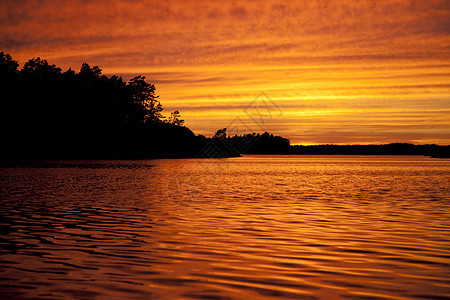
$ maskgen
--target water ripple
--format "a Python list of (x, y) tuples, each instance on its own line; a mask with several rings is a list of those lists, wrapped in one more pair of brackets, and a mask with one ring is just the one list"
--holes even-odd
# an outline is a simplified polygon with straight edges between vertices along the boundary
[(450, 162), (422, 157), (296, 157), (248, 156), (243, 158), (222, 160), (76, 161), (32, 162), (0, 165), (0, 200), (0, 293), (3, 299), (166, 299), (170, 298), (201, 299), (448, 299), (450, 295), (450, 181)]

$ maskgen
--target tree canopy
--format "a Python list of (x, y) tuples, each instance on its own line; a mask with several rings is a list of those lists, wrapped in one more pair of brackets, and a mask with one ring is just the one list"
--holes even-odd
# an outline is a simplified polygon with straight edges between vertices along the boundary
[(161, 152), (180, 151), (180, 145), (172, 145), (174, 149), (168, 149), (171, 144), (185, 142), (183, 138), (196, 136), (185, 125), (178, 110), (173, 112), (168, 120), (162, 113), (163, 107), (159, 101), (155, 86), (147, 82), (145, 76), (139, 75), (126, 82), (120, 77), (115, 75), (109, 77), (102, 74), (102, 69), (97, 66), (92, 67), (87, 63), (83, 63), (78, 73), (71, 69), (64, 72), (58, 67), (39, 57), (31, 59), (19, 70), (19, 63), (8, 54), (0, 52), (0, 86), (1, 90), (0, 111), (0, 129), (5, 142), (13, 150), (9, 152), (43, 149), (42, 152), (58, 149), (63, 152), (70, 148), (74, 153), (84, 146), (91, 149), (110, 148), (133, 149), (133, 151), (157, 151)]
[[(145, 76), (138, 75), (125, 83), (122, 78), (115, 75), (108, 77), (102, 74), (102, 70), (97, 66), (92, 67), (87, 63), (83, 63), (78, 73), (70, 69), (64, 72), (58, 67), (39, 57), (31, 59), (25, 63), (22, 69), (18, 70), (19, 64), (8, 54), (0, 52), (0, 71), (2, 90), (2, 105), (21, 102), (22, 107), (32, 107), (36, 109), (32, 114), (50, 117), (55, 121), (61, 117), (55, 114), (64, 114), (64, 119), (69, 120), (64, 126), (78, 126), (84, 124), (102, 122), (104, 126), (117, 127), (150, 127), (160, 123), (169, 123), (180, 126), (185, 123), (180, 117), (179, 111), (173, 111), (168, 121), (162, 114), (163, 107), (159, 101), (155, 86), (147, 82)], [(22, 119), (21, 123), (26, 123), (32, 119)], [(65, 109), (57, 110), (54, 105)], [(6, 77), (9, 82), (5, 83)], [(83, 111), (83, 118), (80, 118)]]

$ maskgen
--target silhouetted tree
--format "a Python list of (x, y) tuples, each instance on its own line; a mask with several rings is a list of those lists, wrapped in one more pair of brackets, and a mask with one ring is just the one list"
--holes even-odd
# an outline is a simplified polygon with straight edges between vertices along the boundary
[(74, 71), (70, 68), (65, 72), (64, 71), (63, 75), (66, 80), (72, 80), (74, 79), (76, 74), (75, 71)]
[(175, 112), (171, 112), (171, 115), (168, 121), (171, 124), (179, 126), (183, 126), (185, 122), (185, 121), (181, 119), (181, 116), (178, 110), (173, 111)]
[(2, 51), (0, 54), (0, 128), (1, 132), (0, 132), (2, 147), (13, 139), (14, 134), (13, 131), (16, 130), (18, 123), (14, 112), (19, 111), (24, 108), (19, 103), (20, 100), (17, 95), (23, 90), (19, 83), (18, 76), (18, 62), (14, 60), (11, 56)]
[(136, 125), (143, 124), (148, 124), (161, 122), (164, 117), (161, 113), (163, 107), (157, 99), (159, 96), (156, 95), (156, 89), (154, 85), (150, 84), (145, 81), (145, 76), (139, 76), (141, 75), (135, 77), (130, 80), (127, 86), (130, 92), (130, 102), (133, 106), (129, 116), (129, 121), (135, 123)]
[(34, 79), (38, 78), (45, 80), (54, 79), (61, 74), (61, 69), (57, 67), (53, 64), (49, 64), (47, 60), (41, 60), (39, 57), (28, 60), (20, 72), (21, 75), (27, 77), (31, 77)]
[(220, 139), (226, 139), (227, 135), (227, 128), (224, 128), (217, 130), (213, 137), (213, 138)]
[(4, 77), (7, 76), (11, 76), (18, 73), (18, 67), (19, 65), (17, 61), (13, 60), (13, 59), (10, 54), (5, 54), (3, 50), (1, 53), (0, 51), (0, 76)]
[(91, 68), (89, 64), (87, 63), (83, 63), (80, 69), (79, 76), (81, 78), (85, 80), (86, 81), (98, 79), (100, 77), (102, 70), (97, 66), (95, 66)]

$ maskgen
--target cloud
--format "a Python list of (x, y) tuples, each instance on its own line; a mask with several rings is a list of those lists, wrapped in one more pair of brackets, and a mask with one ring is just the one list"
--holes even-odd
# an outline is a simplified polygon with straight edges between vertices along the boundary
[[(272, 49), (252, 49), (273, 52), (290, 50), (295, 52), (308, 50), (312, 48), (319, 52), (350, 52), (351, 57), (357, 51), (391, 52), (400, 46), (417, 43), (412, 37), (420, 35), (426, 38), (440, 36), (448, 38), (450, 21), (450, 14), (447, 7), (434, 2), (420, 1), (375, 2), (357, 1), (294, 1), (282, 3), (278, 1), (253, 1), (236, 3), (232, 1), (224, 1), (209, 3), (194, 1), (110, 1), (103, 0), (93, 1), (43, 1), (24, 0), (17, 2), (4, 1), (0, 4), (2, 9), (2, 42), (24, 47), (33, 42), (40, 44), (50, 43), (57, 46), (63, 46), (69, 43), (84, 43), (96, 45), (95, 40), (117, 42), (133, 40), (156, 44), (160, 48), (167, 44), (171, 49), (202, 46), (206, 43), (238, 48), (243, 44), (264, 43), (271, 45)], [(249, 57), (255, 51), (241, 52), (244, 57)], [(288, 48), (283, 47), (287, 42), (291, 43)], [(422, 47), (421, 52), (427, 49)]]

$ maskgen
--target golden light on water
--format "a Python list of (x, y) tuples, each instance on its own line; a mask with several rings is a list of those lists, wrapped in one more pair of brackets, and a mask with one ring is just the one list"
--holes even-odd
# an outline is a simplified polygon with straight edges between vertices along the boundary
[(167, 159), (145, 160), (25, 162), (16, 167), (2, 168), (3, 180), (0, 190), (3, 201), (0, 212), (4, 226), (1, 247), (3, 276), (0, 287), (4, 299), (28, 298), (32, 300), (46, 294), (54, 298), (163, 299), (198, 298), (263, 299), (356, 299), (364, 298), (387, 299), (439, 299), (447, 297), (450, 285), (448, 247), (449, 243), (450, 213), (448, 200), (450, 161), (423, 156), (247, 155), (239, 158), (221, 159)]

